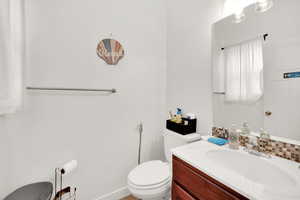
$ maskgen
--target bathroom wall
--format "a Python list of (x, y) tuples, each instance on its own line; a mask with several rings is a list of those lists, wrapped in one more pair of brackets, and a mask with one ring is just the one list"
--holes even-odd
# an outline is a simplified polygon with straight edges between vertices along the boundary
[[(33, 92), (25, 91), (24, 109), (17, 114), (0, 118), (0, 150), (2, 163), (0, 167), (0, 199), (17, 187), (34, 181), (53, 180), (54, 168), (61, 165), (70, 160), (77, 159), (79, 163), (78, 169), (65, 177), (65, 183), (73, 183), (77, 185), (79, 193), (78, 199), (88, 200), (97, 199), (103, 195), (108, 195), (115, 191), (120, 193), (125, 192), (127, 173), (137, 165), (138, 135), (137, 124), (142, 121), (144, 125), (142, 160), (157, 159), (163, 159), (162, 131), (164, 126), (166, 67), (166, 39), (165, 2), (160, 0), (106, 0), (26, 0), (26, 86), (97, 88), (115, 88), (119, 91), (114, 95), (56, 92)], [(96, 47), (99, 40), (111, 34), (123, 44), (125, 51), (125, 58), (116, 66), (109, 66), (96, 56)], [(111, 199), (118, 199), (116, 195)]]
[(167, 109), (174, 110), (178, 107), (182, 107), (185, 112), (192, 112), (196, 114), (198, 119), (198, 131), (204, 134), (208, 134), (211, 130), (212, 126), (212, 115), (211, 62), (211, 25), (219, 19), (222, 13), (223, 4), (223, 0), (192, 0), (188, 1), (176, 0), (167, 0), (167, 87)]
[[(224, 103), (224, 97), (221, 95), (214, 95), (214, 125), (229, 127), (234, 123), (241, 125), (243, 121), (248, 121), (252, 130), (257, 131), (263, 127), (271, 134), (275, 136), (286, 137), (292, 139), (300, 140), (299, 128), (300, 130), (299, 122), (300, 114), (294, 110), (298, 107), (300, 96), (300, 79), (283, 80), (283, 72), (300, 71), (300, 59), (298, 55), (300, 48), (300, 40), (299, 36), (300, 32), (299, 14), (298, 9), (300, 6), (300, 1), (296, 0), (289, 0), (289, 2), (282, 0), (277, 0), (273, 8), (264, 13), (258, 13), (254, 11), (254, 6), (250, 6), (245, 10), (246, 14), (246, 20), (239, 24), (234, 24), (231, 17), (222, 20), (215, 24), (215, 38), (216, 42), (215, 51), (219, 48), (254, 38), (265, 33), (270, 34), (264, 44), (264, 83), (265, 91), (264, 98), (255, 104), (251, 105), (228, 104)], [(264, 111), (270, 111), (274, 113), (269, 117), (264, 116)]]
[(12, 173), (11, 168), (12, 161), (11, 163), (11, 145), (7, 131), (1, 131), (6, 129), (5, 125), (4, 120), (0, 120), (1, 133), (0, 148), (0, 156), (1, 160), (0, 173), (0, 185), (1, 191), (0, 189), (1, 198), (4, 194), (4, 192), (7, 192), (11, 183), (9, 177)]

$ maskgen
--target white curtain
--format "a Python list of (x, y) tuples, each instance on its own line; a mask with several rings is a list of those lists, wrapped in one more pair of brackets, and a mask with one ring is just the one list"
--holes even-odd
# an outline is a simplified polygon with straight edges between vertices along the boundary
[(23, 42), (24, 41), (23, 36), (23, 0), (0, 0), (0, 115), (12, 113), (16, 112), (22, 104), (22, 82), (22, 78), (23, 56), (24, 53), (23, 48), (24, 47)]
[(252, 41), (235, 46), (227, 48), (224, 51), (225, 56), (226, 78), (225, 84), (226, 90), (225, 101), (230, 102), (253, 103), (258, 101), (262, 97), (263, 93), (263, 45), (262, 39), (257, 39)]
[(240, 101), (241, 81), (241, 60), (240, 62), (241, 54), (241, 50), (240, 46), (233, 46), (235, 47), (230, 47), (225, 49), (224, 51), (225, 59), (226, 75), (225, 80), (225, 100), (228, 102), (236, 102)]

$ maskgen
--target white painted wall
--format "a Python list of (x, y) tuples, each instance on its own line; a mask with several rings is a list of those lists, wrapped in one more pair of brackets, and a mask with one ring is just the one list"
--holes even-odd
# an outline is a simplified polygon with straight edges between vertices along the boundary
[(0, 153), (1, 163), (0, 170), (1, 168), (0, 175), (0, 186), (1, 190), (0, 191), (1, 195), (2, 195), (9, 190), (9, 187), (11, 183), (10, 179), (10, 175), (12, 174), (11, 168), (12, 168), (11, 156), (12, 148), (11, 143), (11, 139), (7, 131), (2, 131), (6, 129), (6, 124), (4, 120), (0, 120), (1, 134), (0, 133), (1, 137), (0, 144), (1, 142), (0, 149)]
[[(225, 104), (223, 96), (217, 95), (214, 96), (214, 125), (221, 126), (230, 127), (233, 122), (240, 125), (245, 121), (249, 122), (251, 128), (256, 131), (263, 126), (271, 134), (276, 136), (287, 137), (293, 139), (300, 140), (299, 125), (300, 114), (296, 111), (300, 100), (300, 88), (299, 79), (285, 81), (281, 79), (285, 71), (300, 71), (300, 58), (298, 54), (300, 47), (300, 28), (299, 15), (300, 1), (296, 0), (277, 0), (272, 9), (264, 13), (258, 13), (254, 11), (254, 6), (250, 6), (245, 10), (246, 14), (246, 20), (239, 24), (234, 24), (231, 17), (221, 20), (214, 25), (215, 45), (214, 50), (215, 52), (222, 47), (238, 43), (256, 37), (265, 33), (269, 33), (269, 37), (264, 44), (264, 78), (265, 94), (262, 100), (253, 105)], [(272, 111), (273, 115), (267, 118), (263, 115), (266, 110)]]
[(191, 0), (187, 1), (177, 0), (168, 0), (167, 3), (167, 86), (167, 109), (174, 110), (178, 107), (182, 107), (185, 112), (192, 112), (198, 115), (198, 131), (206, 134), (211, 131), (212, 123), (212, 111), (211, 66), (211, 25), (222, 15), (223, 0)]
[[(137, 163), (138, 134), (136, 127), (140, 121), (144, 121), (143, 161), (151, 159), (163, 159), (162, 133), (164, 125), (164, 114), (166, 71), (166, 41), (165, 2), (160, 0), (108, 0), (26, 0), (26, 71), (27, 85), (36, 86), (65, 87), (100, 88), (117, 88), (118, 93), (113, 95), (84, 94), (76, 93), (44, 93), (26, 92), (24, 110), (15, 115), (8, 116), (0, 119), (0, 131), (1, 135), (0, 144), (1, 160), (5, 163), (0, 165), (0, 188), (0, 199), (17, 187), (33, 181), (53, 179), (54, 168), (61, 165), (70, 160), (77, 159), (79, 163), (78, 170), (66, 177), (65, 182), (77, 184), (79, 192), (79, 199), (89, 200), (114, 191), (125, 186), (128, 173)], [(109, 35), (110, 32), (124, 45), (126, 57), (116, 67), (108, 66), (96, 56), (96, 46), (100, 39)]]

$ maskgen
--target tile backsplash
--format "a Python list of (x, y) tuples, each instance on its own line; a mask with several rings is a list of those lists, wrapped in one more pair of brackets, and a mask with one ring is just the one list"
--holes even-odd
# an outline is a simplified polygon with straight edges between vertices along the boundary
[[(269, 143), (261, 140), (258, 140), (259, 146), (264, 149), (264, 151), (269, 153), (272, 155), (281, 157), (290, 160), (295, 161), (300, 163), (300, 145), (291, 144), (283, 142), (270, 139)], [(229, 133), (228, 135), (228, 130), (225, 128), (221, 128), (213, 127), (212, 130), (212, 135), (216, 137), (225, 138), (223, 139), (228, 139)], [(243, 146), (247, 146), (245, 145), (249, 143), (249, 138), (246, 136), (240, 136), (240, 145)]]
[(212, 134), (213, 136), (225, 139), (228, 139), (229, 135), (228, 129), (224, 128), (220, 128), (214, 127), (212, 129)]

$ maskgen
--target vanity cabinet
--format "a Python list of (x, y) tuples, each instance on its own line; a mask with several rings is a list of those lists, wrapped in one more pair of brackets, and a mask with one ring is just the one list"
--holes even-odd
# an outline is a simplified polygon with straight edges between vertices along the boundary
[(172, 200), (197, 200), (182, 188), (174, 182), (173, 181), (172, 192)]
[(172, 194), (172, 200), (249, 200), (249, 199), (236, 192), (230, 188), (219, 182), (197, 169), (173, 155), (173, 171)]

